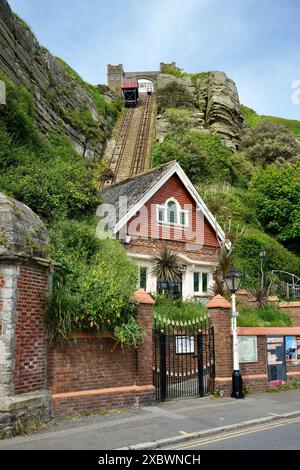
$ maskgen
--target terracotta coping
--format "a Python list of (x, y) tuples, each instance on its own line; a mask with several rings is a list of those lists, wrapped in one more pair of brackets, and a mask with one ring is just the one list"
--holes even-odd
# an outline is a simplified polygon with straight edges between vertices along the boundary
[(279, 300), (278, 296), (268, 296), (267, 299), (267, 301), (272, 302), (279, 302)]
[(59, 399), (68, 398), (88, 396), (96, 395), (113, 394), (119, 394), (143, 392), (151, 391), (155, 390), (154, 385), (145, 385), (141, 386), (133, 385), (134, 386), (115, 387), (90, 390), (77, 391), (61, 393), (56, 393), (52, 395), (52, 399), (55, 400)]
[(132, 299), (142, 304), (146, 304), (153, 305), (155, 304), (155, 300), (149, 294), (144, 291), (144, 289), (138, 289), (133, 296)]
[(209, 309), (216, 309), (218, 308), (231, 309), (231, 304), (225, 298), (220, 295), (215, 296), (212, 300), (210, 300), (206, 306)]
[(272, 336), (276, 335), (283, 336), (300, 336), (300, 327), (238, 327), (238, 335), (241, 336)]

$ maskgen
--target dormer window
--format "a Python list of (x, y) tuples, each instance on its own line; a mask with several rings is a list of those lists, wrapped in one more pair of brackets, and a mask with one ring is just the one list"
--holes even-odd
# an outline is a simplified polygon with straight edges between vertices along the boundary
[(186, 227), (188, 224), (188, 211), (181, 209), (180, 205), (176, 199), (172, 198), (166, 201), (165, 205), (161, 205), (157, 206), (157, 219), (158, 223), (163, 224)]

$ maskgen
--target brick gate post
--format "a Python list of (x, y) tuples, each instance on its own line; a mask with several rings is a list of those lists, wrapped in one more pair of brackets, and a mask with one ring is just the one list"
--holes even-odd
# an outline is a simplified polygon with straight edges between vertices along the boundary
[(47, 231), (39, 218), (26, 206), (0, 193), (0, 434), (10, 435), (14, 433), (16, 423), (24, 425), (28, 421), (47, 421), (50, 417), (50, 393), (47, 389), (46, 350), (45, 332), (43, 322), (45, 293), (50, 289), (50, 261), (46, 259), (48, 239)]
[(139, 289), (134, 295), (133, 299), (138, 302), (138, 305), (136, 315), (136, 319), (138, 323), (143, 329), (143, 340), (136, 352), (136, 379), (135, 381), (137, 386), (145, 388), (145, 393), (149, 395), (149, 402), (153, 402), (154, 400), (155, 389), (153, 385), (153, 337), (152, 333), (153, 311), (153, 306), (155, 302), (151, 296), (142, 289)]
[(231, 391), (232, 378), (233, 362), (231, 327), (231, 305), (225, 298), (220, 295), (217, 295), (206, 305), (209, 312), (209, 325), (214, 328), (215, 346), (215, 369), (216, 373), (215, 386), (216, 390), (223, 391), (225, 395), (230, 395)]

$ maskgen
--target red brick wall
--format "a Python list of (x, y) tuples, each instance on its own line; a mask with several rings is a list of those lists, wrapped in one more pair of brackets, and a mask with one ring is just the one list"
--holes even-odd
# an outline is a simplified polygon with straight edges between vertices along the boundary
[(14, 383), (14, 388), (15, 394), (27, 393), (45, 389), (46, 383), (46, 346), (43, 319), (44, 295), (47, 288), (48, 282), (47, 272), (41, 267), (21, 266), (18, 284), (17, 319), (15, 332), (16, 342), (14, 356), (15, 360)]
[(217, 378), (229, 377), (232, 375), (233, 365), (232, 341), (231, 330), (231, 318), (229, 309), (213, 308), (209, 310), (209, 322), (210, 326), (214, 328), (215, 352), (215, 369)]
[(298, 327), (300, 327), (300, 303), (299, 301), (296, 301), (292, 302), (280, 302), (279, 307), (284, 311), (289, 312), (293, 320), (293, 326)]
[[(128, 225), (128, 231), (129, 235), (134, 235), (138, 231), (138, 236), (145, 239), (152, 238), (163, 240), (173, 240), (185, 242), (203, 244), (204, 246), (219, 247), (218, 241), (216, 237), (215, 232), (206, 219), (201, 223), (201, 218), (196, 210), (196, 205), (193, 199), (177, 175), (173, 175), (159, 190), (145, 205), (148, 214), (139, 213), (131, 219)], [(187, 204), (190, 206), (189, 213), (189, 220), (190, 230), (176, 227), (167, 227), (167, 230), (161, 225), (157, 223), (156, 205), (163, 205), (170, 197), (174, 197), (179, 203), (183, 210)], [(198, 241), (192, 233), (196, 231), (197, 221), (201, 232), (198, 236)]]
[(76, 344), (63, 347), (48, 346), (48, 386), (53, 394), (53, 415), (62, 417), (73, 413), (89, 410), (94, 411), (102, 408), (127, 407), (137, 404), (148, 404), (154, 401), (154, 389), (152, 382), (152, 304), (139, 304), (136, 317), (138, 323), (144, 330), (143, 341), (136, 350), (132, 349), (123, 351), (118, 347), (113, 339), (107, 335), (98, 337), (87, 335), (78, 335)]
[(248, 375), (265, 374), (267, 373), (266, 354), (266, 337), (264, 336), (257, 336), (257, 346), (258, 358), (258, 362), (250, 363), (240, 363), (240, 370), (243, 376), (244, 375)]
[(78, 339), (76, 344), (60, 348), (58, 347), (49, 346), (48, 351), (48, 385), (51, 389), (53, 393), (62, 393), (104, 388), (128, 386), (134, 384), (135, 374), (135, 351), (122, 351), (119, 347), (115, 348), (115, 343), (111, 338), (103, 337), (95, 338), (91, 337), (90, 339)]

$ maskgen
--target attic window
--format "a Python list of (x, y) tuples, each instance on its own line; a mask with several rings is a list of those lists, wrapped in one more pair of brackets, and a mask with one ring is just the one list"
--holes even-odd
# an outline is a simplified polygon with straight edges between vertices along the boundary
[(165, 224), (185, 227), (188, 226), (188, 211), (181, 209), (180, 205), (176, 199), (172, 198), (166, 201), (165, 205), (161, 205), (157, 206), (157, 222), (161, 224)]

